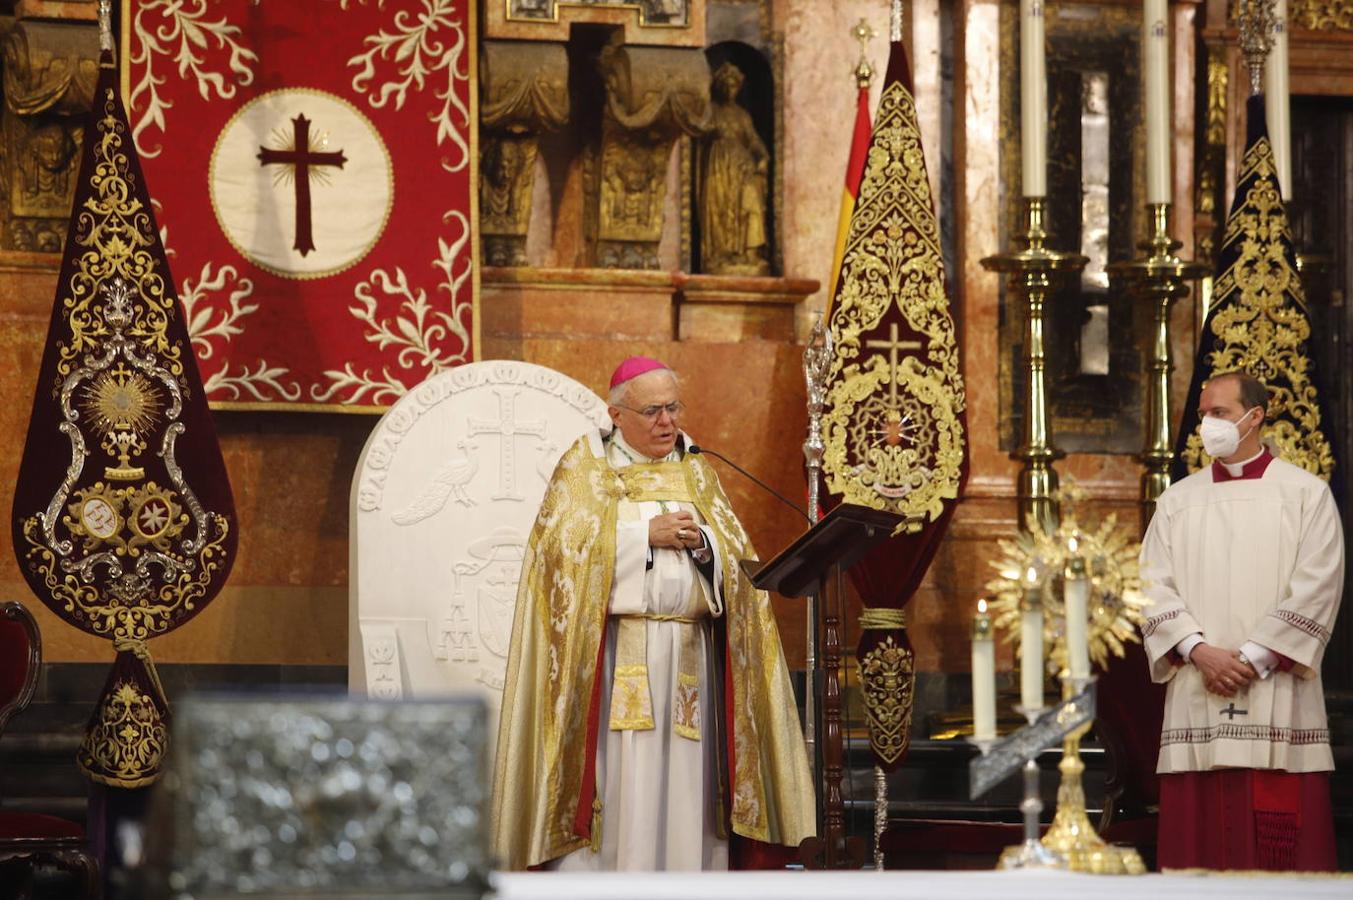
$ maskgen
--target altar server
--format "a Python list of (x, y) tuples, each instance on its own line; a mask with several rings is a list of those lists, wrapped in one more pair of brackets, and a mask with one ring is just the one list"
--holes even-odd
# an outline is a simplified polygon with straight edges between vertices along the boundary
[(1158, 769), (1162, 776), (1157, 860), (1162, 868), (1331, 870), (1337, 867), (1328, 778), (1333, 764), (1319, 667), (1341, 602), (1345, 551), (1339, 513), (1325, 481), (1276, 457), (1262, 442), (1268, 396), (1261, 381), (1236, 371), (1211, 378), (1200, 395), (1201, 441), (1214, 463), (1174, 484), (1160, 497), (1141, 551), (1141, 574), (1153, 603), (1143, 632), (1152, 678), (1168, 684)]

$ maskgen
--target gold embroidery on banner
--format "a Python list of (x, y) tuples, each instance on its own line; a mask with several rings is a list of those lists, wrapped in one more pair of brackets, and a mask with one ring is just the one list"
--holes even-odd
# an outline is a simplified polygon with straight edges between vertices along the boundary
[[(70, 249), (75, 267), (58, 302), (71, 332), (56, 343), (57, 376), (51, 388), (63, 420), (57, 428), (69, 441), (71, 456), (66, 475), (43, 510), (22, 520), (26, 562), (48, 592), (83, 629), (114, 638), (146, 639), (169, 631), (206, 596), (221, 565), (230, 521), (202, 506), (177, 463), (175, 444), (187, 429), (180, 419), (189, 389), (182, 348), (171, 341), (167, 326), (177, 310), (156, 253), (157, 234), (149, 210), (137, 199), (131, 162), (123, 148), (127, 130), (117, 117), (117, 100), (107, 89), (98, 99), (102, 109), (93, 134), (92, 192), (75, 211)], [(103, 477), (126, 487), (100, 482), (76, 488), (92, 453), (86, 441), (94, 438), (107, 456)], [(132, 461), (152, 457), (162, 460), (169, 484), (143, 481), (146, 471)]]
[(130, 456), (141, 454), (147, 447), (145, 436), (157, 419), (163, 401), (160, 393), (151, 382), (138, 372), (129, 371), (125, 365), (120, 364), (86, 383), (80, 405), (92, 428), (101, 438), (100, 447), (118, 460), (118, 466), (105, 468), (105, 477), (122, 481), (134, 481), (144, 477), (144, 469), (130, 466)]
[(860, 676), (872, 750), (884, 765), (892, 765), (900, 760), (907, 747), (912, 718), (914, 690), (914, 652), (899, 645), (890, 634), (860, 660)]
[(700, 715), (698, 677), (689, 673), (679, 672), (674, 715), (674, 730), (676, 734), (694, 741), (701, 740), (701, 719)]
[[(1285, 251), (1291, 242), (1268, 139), (1262, 138), (1246, 151), (1237, 183), (1247, 187), (1243, 200), (1227, 219), (1221, 253), (1235, 244), (1239, 255), (1215, 283), (1213, 310), (1204, 339), (1214, 342), (1206, 360), (1213, 373), (1242, 370), (1263, 381), (1271, 392), (1264, 436), (1275, 443), (1282, 458), (1328, 481), (1336, 463), (1323, 429), (1315, 384), (1311, 379), (1312, 363), (1307, 350), (1310, 328), (1303, 288), (1291, 254)], [(1210, 463), (1196, 431), (1188, 436), (1183, 458), (1190, 472), (1197, 471)]]
[(92, 779), (118, 787), (131, 788), (147, 784), (155, 780), (168, 744), (168, 731), (151, 697), (141, 691), (131, 681), (121, 681), (106, 696), (98, 712), (98, 721), (87, 733), (80, 747), (78, 762), (81, 769)]
[(1317, 31), (1353, 31), (1353, 0), (1294, 0), (1290, 8), (1289, 17), (1293, 23), (1302, 28)]
[[(955, 332), (946, 294), (937, 223), (925, 169), (913, 98), (900, 83), (890, 83), (883, 93), (843, 261), (841, 287), (831, 319), (836, 348), (824, 426), (824, 471), (829, 489), (849, 502), (932, 519), (942, 514), (944, 500), (957, 498), (965, 444), (964, 430), (959, 418), (965, 403)], [(877, 328), (894, 304), (907, 324), (922, 340), (900, 340), (896, 323), (885, 341), (864, 338), (865, 333)]]

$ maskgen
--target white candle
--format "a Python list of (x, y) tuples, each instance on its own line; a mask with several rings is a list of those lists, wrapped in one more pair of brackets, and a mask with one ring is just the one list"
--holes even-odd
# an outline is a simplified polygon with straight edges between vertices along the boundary
[(986, 600), (979, 600), (977, 614), (974, 620), (972, 648), (972, 701), (974, 729), (974, 738), (978, 740), (993, 740), (996, 736), (995, 695), (995, 668), (992, 624), (988, 614)]
[(1286, 0), (1275, 0), (1273, 43), (1265, 64), (1264, 88), (1266, 112), (1266, 122), (1283, 200), (1290, 200), (1291, 180), (1291, 138), (1287, 4)]
[(1021, 704), (1027, 710), (1037, 710), (1043, 707), (1044, 694), (1042, 593), (1038, 583), (1036, 569), (1029, 568), (1026, 580), (1026, 588), (1021, 617)]
[(1047, 84), (1045, 58), (1044, 0), (1020, 0), (1020, 45), (1022, 185), (1024, 197), (1046, 197), (1047, 141)]
[(1086, 576), (1084, 559), (1077, 554), (1078, 542), (1073, 537), (1069, 543), (1072, 558), (1065, 574), (1064, 607), (1069, 674), (1072, 679), (1086, 679), (1090, 675), (1088, 644), (1088, 606), (1089, 580)]
[(1142, 39), (1143, 99), (1145, 109), (1147, 198), (1149, 204), (1171, 203), (1169, 78), (1168, 74), (1169, 56), (1167, 0), (1144, 0)]

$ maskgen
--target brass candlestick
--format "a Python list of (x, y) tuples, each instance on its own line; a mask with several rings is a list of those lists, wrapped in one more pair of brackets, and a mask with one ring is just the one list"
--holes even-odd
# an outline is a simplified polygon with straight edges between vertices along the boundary
[[(1058, 790), (1057, 808), (1053, 821), (1041, 842), (1044, 848), (1065, 860), (1070, 870), (1095, 874), (1144, 874), (1146, 870), (1139, 853), (1132, 847), (1107, 844), (1097, 833), (1089, 820), (1086, 810), (1082, 778), (1085, 767), (1079, 753), (1080, 741), (1092, 726), (1088, 723), (1064, 737), (1062, 761), (1058, 764), (1061, 779)], [(1063, 677), (1063, 697), (1068, 700), (1084, 691), (1090, 679), (1081, 680)]]
[(1045, 247), (1047, 234), (1044, 228), (1045, 198), (1031, 196), (1028, 200), (1028, 223), (1026, 232), (1019, 240), (1026, 248), (983, 258), (980, 262), (986, 270), (1009, 274), (1009, 288), (1026, 303), (1025, 360), (1026, 374), (1023, 440), (1010, 457), (1022, 462), (1018, 481), (1019, 523), (1022, 530), (1031, 530), (1031, 522), (1038, 522), (1049, 532), (1056, 528), (1057, 511), (1054, 498), (1057, 490), (1057, 476), (1052, 463), (1063, 455), (1053, 446), (1050, 435), (1045, 376), (1044, 310), (1054, 284), (1054, 276), (1081, 271), (1089, 260), (1083, 255), (1052, 250)]
[(1149, 367), (1145, 433), (1142, 453), (1138, 458), (1144, 466), (1140, 489), (1141, 521), (1143, 531), (1153, 515), (1156, 501), (1171, 483), (1170, 471), (1174, 458), (1174, 440), (1170, 410), (1170, 383), (1173, 366), (1169, 327), (1170, 311), (1175, 301), (1188, 295), (1187, 282), (1203, 278), (1209, 267), (1196, 262), (1181, 260), (1174, 252), (1182, 245), (1169, 236), (1169, 204), (1149, 204), (1153, 225), (1152, 238), (1138, 245), (1145, 258), (1111, 264), (1107, 269), (1111, 277), (1125, 279), (1136, 298), (1149, 305), (1152, 313), (1152, 344)]
[[(1048, 580), (1044, 593), (1044, 642), (1052, 670), (1062, 672), (1064, 706), (1077, 698), (1090, 696), (1093, 678), (1071, 678), (1071, 629), (1067, 620), (1067, 587), (1078, 582), (1087, 587), (1087, 627), (1085, 635), (1092, 664), (1107, 665), (1110, 655), (1122, 656), (1124, 643), (1139, 640), (1138, 627), (1146, 620), (1143, 610), (1149, 603), (1141, 592), (1137, 558), (1141, 547), (1109, 516), (1095, 524), (1082, 521), (1077, 507), (1084, 493), (1069, 482), (1058, 495), (1059, 524), (1049, 532), (1036, 522), (1033, 528), (1014, 539), (1000, 541), (1002, 556), (991, 563), (1000, 576), (986, 584), (993, 595), (994, 627), (1019, 640), (1021, 612), (1031, 568)], [(1080, 757), (1080, 740), (1089, 729), (1094, 710), (1086, 714), (1083, 727), (1063, 728), (1063, 754), (1057, 808), (1052, 824), (1040, 844), (1073, 871), (1103, 874), (1136, 874), (1144, 872), (1142, 860), (1134, 848), (1109, 845), (1095, 832), (1086, 812), (1082, 778), (1085, 766)], [(1028, 855), (1018, 846), (1006, 851), (1011, 861)]]

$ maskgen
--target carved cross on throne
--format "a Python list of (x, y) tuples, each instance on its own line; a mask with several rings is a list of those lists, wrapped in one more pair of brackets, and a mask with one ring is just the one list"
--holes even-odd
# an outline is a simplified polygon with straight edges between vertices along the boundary
[(341, 169), (347, 160), (342, 152), (310, 152), (310, 121), (301, 113), (293, 121), (294, 136), (292, 149), (276, 150), (260, 146), (257, 157), (262, 167), (272, 164), (290, 165), (294, 167), (293, 175), (296, 207), (295, 214), (295, 240), (293, 246), (303, 257), (315, 248), (312, 235), (312, 222), (310, 184), (310, 166), (333, 166)]
[(497, 422), (475, 417), (469, 418), (470, 434), (496, 436), (500, 437), (500, 462), (498, 491), (491, 496), (495, 500), (522, 500), (525, 498), (516, 490), (516, 438), (529, 436), (544, 440), (546, 433), (546, 422), (542, 420), (517, 421), (515, 417), (515, 399), (519, 391), (495, 388), (499, 403), (499, 417)]

